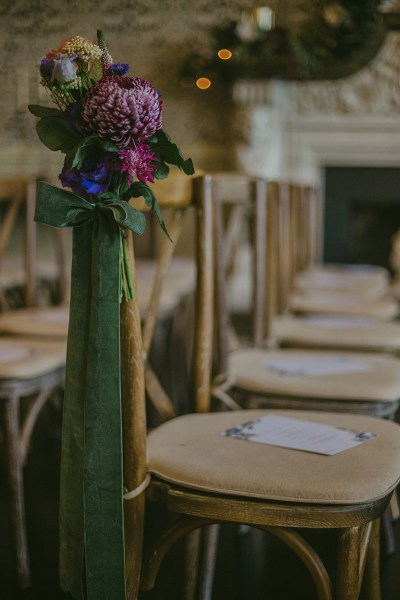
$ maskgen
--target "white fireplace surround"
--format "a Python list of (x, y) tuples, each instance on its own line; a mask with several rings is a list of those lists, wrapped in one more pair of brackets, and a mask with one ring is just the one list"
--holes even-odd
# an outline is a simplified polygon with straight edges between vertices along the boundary
[(238, 162), (247, 173), (271, 178), (282, 178), (310, 183), (321, 183), (324, 166), (400, 166), (400, 33), (390, 33), (379, 53), (370, 65), (347, 79), (320, 82), (240, 81), (235, 84), (234, 97), (237, 107), (236, 129)]

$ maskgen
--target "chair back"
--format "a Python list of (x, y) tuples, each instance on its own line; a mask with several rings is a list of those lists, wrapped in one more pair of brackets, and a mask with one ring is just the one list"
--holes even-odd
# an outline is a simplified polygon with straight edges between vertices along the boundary
[[(144, 316), (140, 300), (140, 281), (136, 277), (134, 245), (132, 235), (128, 232), (128, 237), (134, 292), (133, 300), (121, 303), (121, 374), (124, 450), (124, 485), (127, 490), (136, 490), (146, 479), (146, 393), (162, 419), (170, 418), (175, 415), (175, 408), (160, 384), (148, 361), (148, 353), (154, 334), (161, 294), (161, 290), (184, 219), (190, 211), (195, 213), (197, 279), (193, 360), (193, 408), (200, 413), (209, 411), (213, 326), (213, 299), (214, 293), (213, 276), (213, 211), (210, 176), (190, 179), (186, 178), (182, 184), (180, 176), (176, 175), (177, 186), (169, 179), (154, 185), (154, 191), (162, 211), (170, 210), (167, 227), (172, 243), (166, 235), (162, 240), (150, 298)], [(144, 494), (125, 503), (127, 589), (137, 589), (137, 575), (140, 571), (140, 538), (143, 528)], [(135, 200), (131, 202), (137, 208), (146, 209)], [(166, 347), (166, 353), (175, 351)], [(138, 532), (136, 536), (132, 535), (132, 531)]]
[[(0, 275), (3, 303), (3, 308), (11, 308), (10, 304), (6, 299), (5, 289), (9, 286), (17, 285), (23, 287), (23, 306), (34, 306), (39, 302), (38, 285), (40, 274), (38, 252), (38, 248), (44, 229), (40, 229), (34, 220), (37, 178), (33, 177), (3, 180), (0, 181), (0, 205), (2, 212), (2, 221), (0, 227)], [(69, 290), (66, 243), (66, 232), (52, 227), (51, 233), (53, 237), (51, 247), (52, 260), (45, 266), (50, 266), (51, 273), (50, 279), (54, 278), (56, 288), (55, 295), (57, 302), (61, 303), (67, 299)], [(22, 264), (22, 269), (17, 267)]]

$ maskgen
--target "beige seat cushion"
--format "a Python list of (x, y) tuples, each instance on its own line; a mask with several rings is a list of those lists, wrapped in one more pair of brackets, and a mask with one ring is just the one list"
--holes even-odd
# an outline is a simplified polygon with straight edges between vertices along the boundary
[[(48, 337), (55, 338), (64, 338), (68, 335), (69, 307), (64, 305), (55, 307), (19, 309), (8, 311), (0, 315), (0, 332), (5, 334)], [(158, 317), (166, 317), (172, 314), (180, 304), (183, 299), (195, 289), (195, 273), (193, 260), (177, 259), (172, 262), (161, 293)], [(155, 262), (140, 260), (138, 270), (138, 292), (143, 316), (144, 315), (152, 292), (152, 284), (155, 271)]]
[(303, 272), (309, 276), (318, 277), (326, 277), (337, 278), (348, 277), (358, 282), (378, 282), (387, 284), (390, 278), (389, 271), (383, 267), (375, 265), (349, 264), (322, 263), (312, 265), (309, 269)]
[(309, 289), (325, 291), (339, 291), (356, 294), (360, 294), (367, 298), (376, 299), (383, 296), (388, 288), (388, 275), (386, 271), (374, 271), (350, 268), (331, 267), (324, 268), (316, 268), (301, 272), (295, 277), (295, 287), (299, 289)]
[(66, 342), (51, 342), (39, 341), (32, 339), (27, 339), (11, 337), (0, 337), (0, 379), (4, 380), (17, 379), (21, 379), (25, 380), (41, 376), (47, 373), (65, 366), (66, 356)]
[(54, 338), (66, 338), (68, 333), (69, 313), (69, 306), (63, 306), (40, 308), (27, 308), (11, 310), (0, 315), (0, 331), (7, 334), (33, 336), (42, 336)]
[[(228, 375), (237, 387), (258, 393), (275, 394), (284, 396), (338, 399), (338, 400), (379, 401), (392, 402), (400, 399), (400, 363), (397, 358), (371, 353), (345, 353), (325, 351), (297, 350), (293, 349), (269, 350), (246, 348), (232, 352), (228, 357)], [(302, 368), (293, 373), (293, 361), (301, 361), (302, 366), (322, 364), (326, 371), (327, 362), (332, 361), (340, 366), (332, 373), (305, 375), (301, 373)], [(275, 369), (268, 366), (274, 361), (278, 361), (281, 366)], [(343, 368), (341, 373), (341, 363)]]
[(272, 327), (272, 338), (279, 344), (287, 344), (305, 347), (348, 348), (378, 351), (386, 351), (393, 352), (400, 351), (400, 325), (395, 322), (383, 322), (375, 319), (344, 316), (314, 315), (299, 317), (291, 315), (284, 315), (273, 320)]
[(376, 300), (366, 300), (357, 295), (346, 294), (338, 292), (308, 291), (294, 292), (289, 299), (288, 306), (291, 311), (303, 313), (335, 314), (340, 315), (356, 315), (376, 318), (382, 320), (390, 320), (396, 318), (399, 313), (399, 304), (395, 299), (388, 297)]
[[(196, 490), (271, 500), (329, 504), (357, 504), (379, 499), (395, 488), (400, 478), (400, 429), (397, 424), (379, 419), (356, 415), (346, 415), (300, 411), (270, 411), (250, 410), (185, 416), (171, 420), (153, 431), (148, 437), (148, 468), (151, 473), (168, 482)], [(326, 456), (219, 436), (219, 432), (269, 413), (280, 414), (311, 421), (325, 423), (358, 431), (368, 431), (378, 435), (375, 439), (333, 456)]]

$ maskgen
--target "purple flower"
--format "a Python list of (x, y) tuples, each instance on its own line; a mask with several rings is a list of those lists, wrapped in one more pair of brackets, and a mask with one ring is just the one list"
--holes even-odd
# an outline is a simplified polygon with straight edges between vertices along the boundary
[(70, 56), (60, 53), (51, 58), (46, 57), (42, 59), (40, 67), (40, 72), (43, 78), (53, 84), (55, 80), (61, 83), (68, 83), (76, 80), (78, 68), (76, 62), (77, 55)]
[(45, 80), (49, 80), (51, 79), (54, 67), (54, 63), (53, 59), (47, 58), (46, 57), (41, 60), (41, 63), (39, 69), (41, 75)]
[(122, 165), (121, 172), (127, 172), (129, 181), (136, 177), (140, 182), (145, 183), (148, 181), (153, 182), (154, 178), (153, 174), (156, 169), (156, 161), (154, 153), (150, 150), (150, 146), (147, 144), (140, 144), (134, 148), (131, 148), (127, 150), (121, 151), (118, 154), (122, 161)]
[(129, 65), (125, 63), (114, 63), (116, 64), (112, 64), (109, 68), (109, 71), (111, 71), (115, 74), (121, 76), (125, 75), (128, 71), (129, 69)]
[(100, 138), (112, 141), (121, 149), (134, 148), (136, 143), (144, 141), (162, 127), (162, 102), (158, 93), (149, 82), (140, 78), (105, 76), (94, 85), (88, 92), (83, 109), (83, 118), (89, 131)]
[(98, 195), (106, 191), (110, 185), (112, 177), (112, 157), (106, 156), (94, 164), (87, 164), (80, 170), (73, 168), (68, 170), (65, 166), (59, 176), (63, 187), (69, 187), (75, 194), (85, 196), (90, 194), (94, 195)]
[(61, 53), (58, 57), (54, 58), (54, 68), (52, 78), (56, 80), (60, 83), (64, 83), (71, 82), (75, 80), (77, 76), (77, 72), (76, 55), (69, 56)]

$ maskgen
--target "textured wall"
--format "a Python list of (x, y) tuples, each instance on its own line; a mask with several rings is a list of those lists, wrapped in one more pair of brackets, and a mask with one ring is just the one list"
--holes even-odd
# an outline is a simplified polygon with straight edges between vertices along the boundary
[[(103, 29), (113, 58), (117, 61), (130, 62), (133, 73), (148, 79), (162, 92), (165, 100), (164, 126), (187, 153), (191, 153), (199, 166), (221, 168), (233, 165), (234, 156), (230, 131), (231, 105), (229, 94), (224, 89), (201, 92), (191, 89), (182, 89), (179, 83), (179, 71), (186, 57), (202, 45), (206, 45), (211, 27), (239, 17), (241, 8), (256, 6), (259, 2), (252, 0), (101, 0), (70, 0), (66, 2), (43, 0), (0, 0), (0, 46), (3, 50), (3, 59), (0, 63), (2, 90), (0, 97), (0, 162), (4, 163), (4, 152), (7, 147), (6, 165), (0, 172), (9, 169), (13, 161), (30, 162), (25, 149), (29, 146), (39, 168), (46, 169), (50, 159), (54, 168), (60, 156), (51, 156), (41, 148), (34, 131), (35, 119), (26, 112), (26, 103), (43, 103), (46, 99), (38, 82), (36, 66), (46, 51), (57, 46), (65, 38), (75, 35), (95, 38), (97, 28)], [(273, 8), (277, 1), (270, 3)]]

